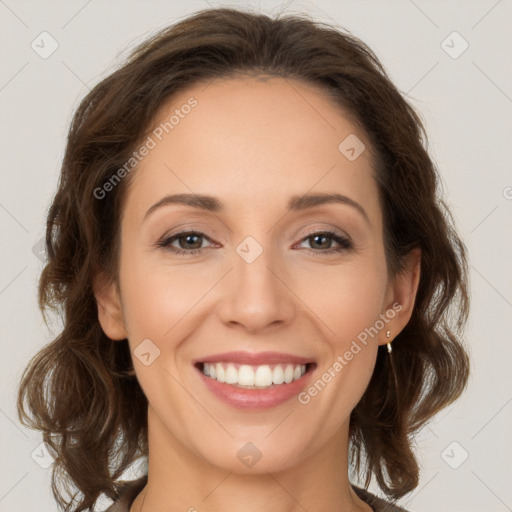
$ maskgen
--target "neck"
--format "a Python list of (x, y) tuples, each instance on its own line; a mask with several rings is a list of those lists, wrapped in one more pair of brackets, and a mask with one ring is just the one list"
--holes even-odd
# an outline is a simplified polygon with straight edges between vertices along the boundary
[(181, 510), (189, 512), (211, 512), (221, 510), (229, 511), (242, 509), (247, 512), (298, 512), (324, 510), (347, 512), (365, 512), (373, 510), (354, 493), (348, 478), (348, 420), (322, 449), (304, 458), (297, 464), (278, 471), (265, 470), (263, 465), (256, 464), (254, 468), (260, 467), (258, 472), (240, 473), (233, 470), (212, 465), (189, 450), (164, 427), (150, 406), (148, 410), (148, 441), (149, 451), (147, 484), (132, 504), (130, 512), (155, 512), (171, 510)]

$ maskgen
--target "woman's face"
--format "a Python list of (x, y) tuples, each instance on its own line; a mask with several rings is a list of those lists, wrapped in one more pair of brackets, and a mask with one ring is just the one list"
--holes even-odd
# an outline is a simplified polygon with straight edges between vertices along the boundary
[[(239, 78), (198, 85), (181, 93), (164, 107), (146, 142), (148, 153), (139, 163), (127, 193), (122, 217), (119, 277), (120, 301), (101, 299), (100, 318), (105, 331), (112, 339), (128, 338), (137, 378), (149, 402), (150, 439), (217, 467), (240, 472), (280, 470), (299, 463), (325, 447), (345, 444), (350, 413), (363, 395), (373, 371), (378, 345), (388, 342), (384, 333), (389, 329), (394, 337), (406, 321), (393, 304), (402, 300), (405, 288), (388, 281), (383, 241), (382, 215), (365, 137), (326, 96), (313, 87), (295, 80)], [(230, 381), (256, 378), (265, 389), (249, 389), (223, 382), (222, 374)], [(194, 206), (170, 200), (175, 194), (209, 196)], [(201, 372), (206, 359), (216, 368), (215, 379)], [(306, 200), (310, 196), (335, 195), (340, 201)], [(308, 363), (301, 378), (301, 363)], [(187, 229), (194, 234), (176, 236)]]

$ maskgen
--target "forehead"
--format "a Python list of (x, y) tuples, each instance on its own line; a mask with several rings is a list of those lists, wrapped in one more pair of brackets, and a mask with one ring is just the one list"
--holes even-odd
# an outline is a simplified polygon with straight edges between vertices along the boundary
[[(168, 193), (202, 193), (221, 197), (224, 203), (236, 205), (237, 209), (274, 202), (285, 203), (289, 196), (311, 192), (335, 191), (349, 195), (356, 201), (368, 204), (377, 200), (377, 189), (372, 174), (369, 144), (365, 136), (344, 111), (315, 86), (301, 81), (279, 78), (260, 79), (247, 77), (226, 79), (200, 83), (181, 92), (163, 105), (148, 132), (153, 146), (138, 165), (128, 192), (127, 204), (131, 196), (142, 207)], [(344, 152), (347, 140), (358, 152), (367, 147), (355, 160), (347, 158)]]

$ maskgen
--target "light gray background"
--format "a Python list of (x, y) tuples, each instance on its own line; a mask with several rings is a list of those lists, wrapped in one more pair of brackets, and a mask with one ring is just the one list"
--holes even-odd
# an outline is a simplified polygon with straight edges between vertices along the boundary
[[(400, 90), (404, 92), (423, 115), (429, 135), (431, 152), (443, 176), (447, 201), (452, 207), (459, 230), (469, 249), (471, 261), (472, 313), (467, 334), (473, 369), (467, 393), (453, 406), (445, 410), (416, 438), (422, 469), (420, 486), (400, 502), (409, 510), (421, 512), (500, 512), (512, 509), (511, 460), (512, 389), (511, 380), (512, 247), (510, 234), (512, 202), (511, 145), (512, 137), (511, 0), (449, 1), (405, 0), (385, 1), (303, 0), (286, 3), (256, 2), (250, 4), (270, 13), (280, 6), (289, 12), (309, 12), (320, 20), (335, 23), (350, 30), (374, 49)], [(43, 234), (45, 211), (55, 190), (69, 119), (80, 98), (104, 76), (127, 50), (156, 30), (199, 9), (223, 5), (246, 6), (247, 2), (181, 1), (38, 1), (0, 0), (2, 64), (0, 71), (1, 150), (0, 219), (2, 246), (0, 272), (1, 343), (0, 446), (0, 511), (56, 511), (50, 492), (50, 471), (34, 461), (45, 462), (40, 435), (19, 425), (15, 412), (16, 387), (28, 359), (53, 336), (43, 325), (36, 303), (36, 286), (42, 263), (33, 249)], [(48, 31), (60, 46), (48, 59), (42, 59), (30, 46), (42, 31)], [(469, 48), (457, 58), (450, 57), (440, 44), (455, 30), (469, 43)], [(463, 42), (452, 37), (445, 42), (456, 52)]]

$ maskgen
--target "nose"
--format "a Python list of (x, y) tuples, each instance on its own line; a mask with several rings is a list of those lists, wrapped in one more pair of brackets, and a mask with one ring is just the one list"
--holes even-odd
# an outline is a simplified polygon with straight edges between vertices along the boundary
[(297, 312), (297, 299), (290, 287), (288, 274), (284, 266), (275, 258), (271, 256), (270, 251), (264, 250), (256, 260), (249, 263), (237, 254), (234, 255), (233, 261), (234, 267), (227, 277), (219, 310), (220, 319), (229, 327), (237, 327), (251, 333), (280, 327), (292, 322)]

